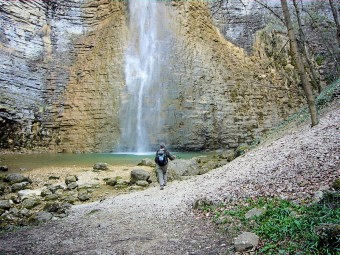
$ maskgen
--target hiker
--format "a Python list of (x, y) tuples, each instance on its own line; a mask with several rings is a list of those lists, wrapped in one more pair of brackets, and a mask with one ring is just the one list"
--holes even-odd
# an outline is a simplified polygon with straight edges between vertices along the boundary
[(175, 159), (175, 156), (171, 155), (171, 153), (166, 149), (164, 144), (160, 144), (160, 148), (156, 153), (155, 161), (157, 165), (157, 173), (160, 186), (160, 189), (163, 190), (167, 183), (167, 169), (168, 159), (173, 160)]

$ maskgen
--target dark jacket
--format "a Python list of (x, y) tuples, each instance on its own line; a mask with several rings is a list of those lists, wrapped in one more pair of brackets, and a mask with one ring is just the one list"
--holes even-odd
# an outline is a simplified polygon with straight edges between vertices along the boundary
[[(168, 159), (172, 160), (176, 159), (175, 158), (168, 150), (164, 148), (165, 149), (163, 149)], [(158, 149), (160, 150), (157, 150), (155, 160), (156, 164), (159, 164), (157, 162), (157, 158), (158, 152), (162, 149)]]

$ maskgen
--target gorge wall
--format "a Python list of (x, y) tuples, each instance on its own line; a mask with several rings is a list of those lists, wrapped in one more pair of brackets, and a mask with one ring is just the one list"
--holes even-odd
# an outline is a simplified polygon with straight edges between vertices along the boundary
[(20, 148), (34, 149), (38, 147), (60, 151), (98, 151), (112, 148), (117, 142), (119, 132), (118, 127), (118, 110), (120, 90), (124, 84), (123, 70), (122, 66), (124, 46), (126, 39), (126, 33), (125, 6), (123, 2), (106, 0), (102, 1), (93, 1), (73, 0), (71, 1), (1, 1), (0, 6), (0, 59), (1, 63), (0, 74), (0, 118), (1, 127), (0, 136), (0, 147), (13, 149)]
[[(105, 0), (96, 1), (82, 0), (66, 1), (0, 1), (0, 94), (0, 147), (7, 149), (22, 149), (80, 152), (89, 151), (110, 151), (118, 144), (120, 135), (119, 124), (119, 114), (122, 92), (125, 86), (124, 71), (124, 53), (128, 36), (128, 10), (125, 2)], [(304, 102), (294, 79), (289, 82), (279, 69), (268, 68), (268, 60), (263, 52), (262, 42), (253, 38), (256, 48), (255, 54), (250, 56), (242, 49), (229, 42), (221, 32), (212, 17), (210, 5), (202, 1), (188, 2), (173, 1), (165, 3), (171, 22), (168, 29), (171, 34), (171, 42), (172, 54), (164, 57), (168, 59), (169, 66), (164, 67), (164, 84), (167, 90), (167, 99), (163, 102), (164, 124), (162, 134), (152, 134), (154, 145), (162, 140), (174, 148), (186, 150), (198, 150), (236, 147), (240, 143), (248, 143), (296, 110)], [(247, 50), (253, 42), (245, 43), (239, 42)], [(287, 70), (294, 73), (287, 62)]]

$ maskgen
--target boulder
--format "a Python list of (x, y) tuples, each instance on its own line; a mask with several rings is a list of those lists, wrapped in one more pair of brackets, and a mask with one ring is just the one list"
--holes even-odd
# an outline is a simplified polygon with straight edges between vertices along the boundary
[(5, 172), (9, 170), (8, 166), (3, 165), (5, 166), (0, 166), (0, 172)]
[(148, 181), (150, 180), (150, 176), (149, 172), (146, 171), (141, 169), (135, 169), (131, 171), (130, 178), (130, 183), (134, 184), (135, 183), (138, 181)]
[(241, 252), (254, 249), (258, 246), (259, 241), (259, 237), (255, 234), (250, 232), (244, 232), (238, 236), (234, 239), (234, 246), (236, 250), (236, 251)]
[(180, 177), (185, 176), (189, 176), (196, 175), (200, 174), (201, 170), (198, 163), (198, 159), (197, 158), (193, 158), (189, 160), (179, 159), (175, 160), (168, 163), (168, 169), (167, 171), (168, 175), (168, 179), (169, 181), (176, 180), (181, 180), (182, 178)]
[(77, 195), (68, 194), (66, 195), (61, 199), (65, 202), (71, 204), (73, 204), (78, 200)]
[(41, 195), (41, 191), (39, 190), (33, 190), (28, 189), (24, 190), (20, 190), (18, 193), (18, 195), (21, 199), (25, 199), (30, 197), (39, 196)]
[(62, 213), (66, 213), (66, 211), (72, 206), (68, 203), (54, 202), (47, 202), (44, 207), (44, 211), (55, 213), (61, 214)]
[(46, 195), (44, 198), (45, 201), (53, 201), (58, 199), (61, 197), (57, 194), (49, 194), (51, 195)]
[(36, 213), (32, 216), (31, 221), (33, 221), (39, 223), (47, 222), (48, 221), (52, 219), (53, 215), (51, 213), (43, 211), (41, 211)]
[(105, 178), (104, 181), (106, 184), (107, 185), (111, 186), (115, 186), (117, 183), (117, 178)]
[(41, 192), (41, 196), (44, 197), (45, 197), (52, 194), (52, 191), (46, 187), (45, 187), (43, 188), (42, 188)]
[(84, 191), (79, 192), (78, 195), (78, 199), (81, 201), (86, 201), (90, 199), (91, 197), (91, 196), (88, 192), (84, 190)]
[(5, 210), (7, 210), (11, 208), (13, 203), (12, 204), (11, 200), (0, 200), (0, 209)]
[(31, 213), (28, 209), (24, 208), (18, 212), (23, 216), (26, 217), (31, 215)]
[(53, 185), (48, 187), (51, 192), (54, 193), (58, 190), (64, 190), (64, 187), (58, 184), (59, 185)]
[(93, 167), (93, 171), (95, 171), (108, 170), (108, 164), (106, 163), (96, 163)]
[(146, 158), (144, 159), (142, 159), (141, 162), (138, 163), (138, 166), (144, 166), (155, 167), (156, 165), (156, 164), (152, 159)]
[(11, 187), (12, 192), (17, 192), (15, 191), (24, 190), (28, 186), (31, 184), (28, 182), (22, 182), (18, 183), (14, 183)]
[(148, 187), (149, 186), (149, 182), (141, 180), (140, 180), (136, 182), (136, 185), (139, 186), (144, 187)]
[(76, 182), (72, 182), (68, 184), (67, 187), (68, 190), (76, 189), (78, 186), (78, 184)]
[(65, 179), (65, 184), (67, 185), (71, 183), (73, 183), (77, 181), (78, 181), (78, 177), (75, 175), (70, 175), (72, 176), (67, 176)]
[(250, 210), (245, 214), (245, 218), (248, 219), (255, 217), (257, 217), (263, 214), (266, 211), (263, 209), (258, 208), (254, 208)]
[(37, 198), (30, 197), (28, 198), (27, 198), (21, 203), (22, 207), (27, 209), (31, 209), (40, 204), (42, 202)]
[(123, 189), (128, 187), (129, 183), (128, 181), (124, 180), (118, 179), (116, 184), (115, 187), (117, 189)]
[(6, 181), (11, 183), (12, 184), (17, 183), (28, 182), (32, 183), (31, 182), (29, 178), (17, 173), (14, 173), (6, 175), (5, 180)]

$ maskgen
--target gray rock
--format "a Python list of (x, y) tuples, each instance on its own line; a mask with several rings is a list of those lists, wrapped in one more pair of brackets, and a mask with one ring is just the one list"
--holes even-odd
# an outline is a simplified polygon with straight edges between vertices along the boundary
[(56, 200), (60, 198), (60, 196), (56, 194), (51, 194), (44, 197), (45, 202), (46, 201), (52, 201)]
[(54, 193), (58, 190), (64, 190), (64, 187), (58, 184), (59, 185), (53, 185), (48, 187), (51, 192)]
[(21, 202), (23, 203), (21, 204), (23, 208), (30, 209), (31, 209), (40, 204), (42, 202), (37, 198), (33, 198), (29, 197), (31, 198), (27, 198)]
[(234, 239), (234, 246), (236, 250), (236, 251), (241, 252), (254, 249), (258, 246), (259, 238), (256, 234), (249, 232), (244, 232), (238, 236)]
[(62, 199), (63, 201), (69, 203), (69, 204), (73, 204), (78, 200), (77, 195), (74, 195), (69, 194), (65, 195)]
[(0, 172), (5, 172), (9, 170), (8, 166), (3, 165), (5, 166), (0, 166)]
[(52, 219), (53, 215), (51, 213), (43, 211), (39, 212), (38, 212), (33, 215), (32, 218), (33, 221), (41, 223), (46, 222)]
[(11, 208), (13, 203), (12, 204), (11, 200), (0, 200), (0, 209), (7, 210)]
[(70, 175), (72, 176), (67, 176), (65, 179), (65, 184), (67, 185), (71, 183), (73, 183), (77, 181), (78, 181), (78, 177), (75, 175)]
[(118, 181), (117, 179), (117, 184), (115, 186), (116, 189), (124, 189), (128, 187), (129, 183), (128, 181), (119, 179)]
[(28, 209), (24, 208), (18, 212), (23, 216), (26, 217), (31, 215), (31, 213)]
[(29, 178), (17, 173), (11, 173), (13, 174), (9, 174), (5, 177), (5, 181), (12, 183), (10, 184), (18, 183), (27, 182), (31, 182)]
[(117, 178), (105, 178), (104, 180), (106, 184), (107, 185), (111, 186), (115, 186), (117, 183)]
[(108, 164), (106, 163), (97, 163), (93, 166), (93, 170), (96, 171), (104, 170), (108, 170)]
[(170, 181), (175, 180), (179, 180), (183, 179), (180, 177), (185, 176), (199, 175), (201, 170), (197, 161), (198, 159), (196, 158), (192, 158), (194, 159), (187, 160), (181, 159), (177, 159), (168, 163), (168, 180)]
[(16, 183), (11, 186), (12, 193), (13, 192), (17, 192), (15, 191), (24, 190), (28, 186), (31, 184), (28, 182), (19, 182), (21, 183)]
[(46, 187), (44, 187), (41, 191), (41, 196), (44, 197), (45, 197), (52, 194), (52, 191)]
[(257, 217), (263, 214), (266, 211), (263, 209), (258, 208), (254, 208), (250, 210), (245, 214), (245, 218), (248, 219), (252, 218), (253, 217)]
[(150, 176), (149, 172), (146, 171), (142, 169), (135, 169), (131, 171), (130, 178), (130, 183), (134, 184), (135, 183), (140, 180), (143, 181), (149, 181), (150, 177)]
[(145, 187), (149, 186), (149, 182), (141, 180), (140, 180), (136, 182), (137, 187), (138, 186)]
[(138, 163), (138, 166), (144, 166), (155, 167), (156, 165), (156, 164), (152, 159), (146, 158), (144, 159), (142, 159), (141, 162)]
[(32, 190), (26, 189), (28, 190), (21, 190), (17, 193), (20, 198), (23, 199), (36, 196), (40, 196), (41, 195), (41, 191), (39, 190)]
[(72, 182), (67, 185), (67, 189), (72, 190), (72, 189), (76, 189), (78, 186), (79, 185), (75, 182)]
[(72, 206), (68, 203), (54, 202), (50, 202), (46, 204), (45, 203), (44, 209), (45, 211), (50, 212), (62, 214), (62, 213), (66, 213), (66, 211)]
[(86, 201), (90, 199), (91, 197), (91, 195), (86, 191), (82, 191), (78, 193), (78, 199), (81, 201)]
[(19, 214), (19, 210), (17, 208), (13, 207), (9, 210), (9, 213), (15, 217), (19, 217), (20, 215)]

